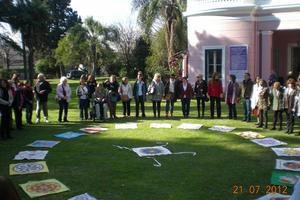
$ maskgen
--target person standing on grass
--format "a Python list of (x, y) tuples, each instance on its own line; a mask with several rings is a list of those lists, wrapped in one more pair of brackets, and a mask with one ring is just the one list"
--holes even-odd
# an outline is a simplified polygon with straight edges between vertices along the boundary
[(1, 119), (1, 131), (0, 129), (1, 135), (1, 139), (3, 140), (12, 138), (10, 134), (10, 123), (11, 119), (10, 112), (11, 106), (13, 102), (13, 97), (12, 92), (8, 83), (7, 80), (1, 80), (0, 83), (1, 83), (0, 90), (0, 103)]
[[(262, 90), (262, 88), (259, 84), (260, 78), (260, 76), (256, 76), (255, 80), (255, 84), (253, 86), (251, 98), (251, 107), (252, 111), (255, 111), (257, 108), (257, 103), (259, 98), (259, 94)], [(256, 125), (259, 125), (259, 113), (256, 113), (257, 121)]]
[[(293, 111), (298, 118), (300, 118), (300, 84), (299, 80), (296, 84), (296, 88), (297, 92), (295, 96), (295, 101)], [(298, 131), (299, 132), (295, 133), (295, 136), (300, 136), (300, 132)]]
[(135, 97), (136, 109), (136, 116), (138, 119), (139, 115), (139, 104), (141, 105), (142, 117), (146, 117), (145, 113), (145, 109), (144, 104), (146, 100), (147, 87), (145, 81), (144, 83), (142, 73), (138, 73), (137, 78), (137, 79), (134, 84), (133, 93), (134, 99)]
[(38, 79), (35, 86), (34, 87), (34, 92), (36, 97), (37, 103), (36, 111), (36, 115), (37, 121), (36, 119), (36, 124), (39, 124), (40, 122), (40, 114), (41, 108), (43, 109), (44, 119), (46, 123), (50, 123), (50, 121), (48, 119), (48, 96), (50, 92), (51, 94), (52, 89), (48, 81), (45, 80), (45, 76), (44, 75), (40, 73), (37, 78)]
[[(76, 95), (79, 99), (80, 118), (80, 120), (84, 120), (82, 119), (88, 120), (88, 108), (89, 104), (88, 93), (88, 89), (86, 85), (84, 80), (83, 79), (80, 81), (80, 85), (77, 87), (76, 91)], [(84, 111), (84, 115), (83, 117), (83, 113)]]
[[(271, 105), (269, 89), (268, 88), (267, 83), (266, 81), (261, 79), (259, 82), (259, 84), (262, 88), (262, 90), (259, 94), (258, 102), (257, 103), (257, 107), (259, 111), (259, 125), (256, 127), (258, 128), (262, 128), (267, 129), (268, 125), (268, 110), (269, 110)], [(266, 124), (263, 124), (264, 123)]]
[(148, 89), (148, 94), (151, 95), (152, 106), (153, 108), (154, 118), (156, 118), (156, 112), (159, 119), (160, 118), (161, 104), (162, 99), (165, 95), (165, 88), (163, 82), (161, 81), (161, 77), (160, 73), (156, 73), (154, 76), (153, 80), (152, 80)]
[(215, 104), (216, 102), (217, 114), (217, 118), (221, 118), (221, 98), (223, 98), (223, 93), (222, 80), (221, 82), (219, 73), (215, 72), (216, 73), (213, 73), (212, 77), (208, 84), (208, 95), (210, 99), (210, 103), (211, 119), (214, 119), (214, 114)]
[[(94, 75), (88, 75), (87, 82), (87, 87), (89, 92), (88, 96), (89, 100), (89, 106), (91, 101), (92, 103), (93, 99), (92, 101), (92, 96), (95, 91), (96, 86), (97, 88), (97, 83), (95, 78)], [(90, 119), (92, 119), (92, 114), (90, 111)]]
[(68, 114), (68, 106), (71, 99), (70, 98), (71, 94), (71, 90), (69, 85), (67, 82), (67, 78), (64, 76), (62, 76), (60, 80), (60, 82), (57, 86), (56, 91), (56, 97), (55, 97), (59, 105), (59, 111), (58, 122), (62, 122), (62, 114), (64, 110), (64, 122), (69, 122), (67, 118)]
[(286, 134), (291, 134), (293, 133), (294, 125), (294, 115), (293, 108), (294, 108), (296, 92), (295, 87), (295, 81), (293, 78), (289, 78), (287, 82), (287, 87), (284, 92), (283, 97), (283, 112), (285, 112), (287, 117), (287, 129)]
[(190, 83), (188, 83), (187, 77), (183, 77), (182, 80), (182, 82), (179, 89), (180, 93), (180, 96), (182, 104), (182, 109), (184, 119), (189, 117), (190, 107), (190, 102), (193, 96), (193, 89)]
[(122, 80), (122, 84), (120, 86), (118, 91), (122, 101), (123, 107), (123, 117), (126, 117), (126, 113), (129, 118), (130, 116), (130, 103), (133, 97), (131, 84), (128, 82), (128, 78), (127, 77), (123, 77)]
[(176, 83), (175, 76), (176, 75), (172, 74), (166, 84), (165, 89), (166, 108), (166, 117), (170, 116), (169, 115), (169, 110), (170, 112), (171, 117), (173, 117), (174, 104), (178, 95), (177, 96), (178, 90), (176, 92)]
[(22, 87), (21, 89), (19, 83), (20, 85), (19, 75), (15, 74), (14, 73), (11, 79), (13, 89), (14, 87), (15, 95), (12, 106), (14, 110), (15, 116), (15, 118), (16, 128), (20, 130), (22, 129), (22, 112), (23, 98)]
[(238, 83), (236, 83), (236, 76), (234, 75), (230, 75), (230, 80), (227, 87), (226, 94), (226, 104), (228, 105), (229, 111), (229, 119), (235, 119), (236, 121), (237, 117), (236, 105), (239, 101), (240, 93), (240, 88)]
[(197, 81), (195, 82), (194, 91), (195, 97), (196, 95), (197, 102), (198, 118), (200, 118), (200, 103), (202, 106), (202, 118), (204, 118), (205, 106), (205, 102), (207, 99), (207, 83), (204, 79), (203, 81), (203, 75), (201, 74), (200, 73), (197, 77)]
[(24, 96), (24, 100), (26, 111), (26, 120), (27, 124), (32, 124), (32, 117), (33, 105), (34, 99), (33, 90), (31, 86), (31, 82), (29, 80), (25, 80), (27, 81), (24, 81), (23, 92)]
[(107, 89), (108, 91), (108, 100), (110, 112), (110, 118), (117, 118), (116, 113), (116, 107), (117, 103), (120, 99), (119, 93), (118, 92), (119, 84), (116, 79), (116, 77), (115, 75), (111, 75), (109, 79), (103, 83), (103, 87)]
[(106, 118), (104, 116), (104, 104), (108, 103), (107, 102), (108, 93), (107, 92), (103, 87), (102, 84), (99, 83), (97, 86), (96, 90), (93, 95), (94, 104), (96, 113), (96, 119), (104, 120), (102, 119)]
[(276, 126), (278, 119), (279, 121), (279, 129), (277, 130), (281, 131), (282, 129), (282, 113), (283, 109), (282, 106), (283, 96), (283, 92), (282, 88), (280, 84), (280, 82), (275, 82), (273, 88), (272, 92), (273, 98), (273, 106), (272, 106), (274, 113), (273, 122), (273, 126), (271, 130), (276, 130)]
[(253, 83), (250, 77), (250, 75), (249, 73), (245, 73), (244, 75), (244, 79), (241, 86), (241, 95), (243, 104), (244, 114), (243, 121), (250, 122), (251, 120), (251, 99), (253, 88)]

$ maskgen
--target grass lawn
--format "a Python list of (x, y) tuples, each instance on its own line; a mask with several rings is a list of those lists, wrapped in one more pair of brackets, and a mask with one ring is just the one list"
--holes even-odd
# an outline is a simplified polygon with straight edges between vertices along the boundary
[[(228, 120), (227, 107), (222, 102), (222, 119), (196, 119), (197, 114), (195, 100), (191, 103), (191, 118), (182, 120), (181, 105), (178, 101), (175, 105), (175, 116), (172, 120), (162, 117), (159, 121), (153, 118), (152, 107), (149, 101), (146, 105), (146, 112), (147, 118), (120, 118), (116, 120), (108, 120), (104, 123), (94, 123), (90, 121), (79, 121), (79, 113), (75, 91), (79, 80), (69, 82), (73, 90), (69, 113), (69, 123), (57, 123), (58, 113), (58, 106), (54, 100), (54, 92), (58, 80), (51, 80), (53, 91), (49, 98), (49, 113), (50, 125), (43, 122), (38, 125), (27, 126), (23, 131), (12, 131), (13, 140), (0, 141), (0, 169), (1, 175), (8, 176), (8, 165), (14, 163), (20, 163), (12, 160), (19, 151), (36, 149), (25, 146), (36, 140), (58, 140), (62, 142), (49, 150), (46, 160), (50, 173), (16, 176), (9, 176), (16, 185), (30, 181), (54, 178), (60, 181), (70, 188), (69, 192), (46, 196), (40, 199), (53, 200), (67, 199), (86, 192), (99, 199), (110, 200), (221, 200), (231, 200), (235, 199), (246, 200), (255, 199), (265, 194), (266, 186), (270, 184), (271, 174), (274, 169), (276, 156), (270, 148), (264, 148), (233, 134), (234, 132), (249, 131), (255, 131), (269, 137), (273, 137), (288, 143), (288, 147), (300, 147), (300, 137), (288, 136), (284, 132), (256, 129), (254, 123), (241, 122), (242, 116), (242, 106), (238, 105), (239, 121)], [(163, 165), (159, 168), (153, 166), (153, 160), (139, 157), (132, 151), (116, 149), (113, 145), (132, 147), (140, 147), (155, 146), (157, 142), (169, 142), (168, 149), (173, 152), (197, 152), (196, 156), (188, 155), (169, 155), (156, 157)], [(54, 137), (53, 135), (69, 131), (77, 131), (81, 128), (98, 125), (109, 128), (109, 131), (68, 140)], [(206, 129), (215, 125), (224, 125), (238, 127), (233, 133), (224, 133), (211, 131)], [(115, 123), (126, 123), (135, 122), (139, 124), (139, 128), (135, 130), (114, 130)], [(200, 130), (182, 130), (175, 128), (183, 122), (192, 123), (200, 123), (204, 125)], [(150, 129), (149, 125), (153, 122), (172, 123), (173, 129)], [(252, 185), (261, 188), (258, 194), (250, 194), (248, 189)], [(243, 186), (244, 191), (237, 194), (233, 194), (234, 185)], [(18, 191), (23, 199), (30, 199), (18, 186)], [(118, 117), (122, 116), (122, 105), (118, 102)], [(206, 115), (209, 116), (209, 104), (207, 104)], [(134, 101), (132, 107), (132, 116), (134, 116)], [(165, 101), (161, 106), (165, 108)], [(35, 122), (35, 114), (32, 121)], [(289, 194), (293, 191), (289, 189)]]

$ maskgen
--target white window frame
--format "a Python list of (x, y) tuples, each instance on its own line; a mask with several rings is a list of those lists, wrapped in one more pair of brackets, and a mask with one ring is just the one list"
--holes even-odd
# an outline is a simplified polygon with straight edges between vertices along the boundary
[[(206, 79), (206, 66), (205, 64), (206, 58), (205, 54), (206, 50), (221, 49), (222, 51), (222, 82), (223, 88), (225, 87), (226, 71), (225, 66), (226, 68), (226, 57), (225, 59), (226, 51), (225, 53), (226, 49), (226, 46), (203, 46), (202, 49), (203, 54), (202, 65), (202, 71), (204, 79)], [(206, 80), (207, 82), (210, 80)]]
[(288, 75), (289, 71), (293, 70), (292, 69), (292, 61), (293, 57), (291, 56), (293, 56), (292, 49), (300, 46), (296, 43), (288, 43), (287, 56), (287, 72), (286, 72)]

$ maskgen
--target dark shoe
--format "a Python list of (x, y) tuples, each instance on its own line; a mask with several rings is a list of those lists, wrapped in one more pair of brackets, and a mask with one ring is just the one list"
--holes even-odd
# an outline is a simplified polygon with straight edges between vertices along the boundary
[(144, 118), (147, 116), (144, 114), (141, 116)]
[(227, 118), (230, 119), (234, 119), (231, 117)]
[(248, 119), (248, 120), (245, 121), (248, 122), (248, 123), (252, 121)]
[(262, 128), (264, 126), (260, 125), (255, 128)]
[(281, 126), (279, 129), (278, 127), (278, 131), (281, 131), (282, 130)]
[(264, 127), (262, 128), (264, 129), (268, 129), (268, 127), (266, 126)]
[(212, 117), (211, 115), (210, 119), (214, 119), (213, 115)]
[(290, 134), (291, 132), (290, 131), (286, 131), (285, 134)]
[(254, 124), (257, 125), (259, 125), (259, 123)]
[(61, 121), (63, 120), (58, 120), (59, 123), (63, 122)]
[(26, 123), (32, 125), (34, 123), (30, 122), (28, 122)]
[(300, 136), (300, 135), (299, 131), (298, 133), (295, 133), (295, 136)]
[(66, 118), (64, 121), (65, 122), (69, 122)]
[(245, 119), (241, 120), (244, 121), (248, 121)]
[(274, 127), (269, 130), (276, 130), (276, 128)]
[(237, 120), (237, 117), (232, 118), (235, 120)]

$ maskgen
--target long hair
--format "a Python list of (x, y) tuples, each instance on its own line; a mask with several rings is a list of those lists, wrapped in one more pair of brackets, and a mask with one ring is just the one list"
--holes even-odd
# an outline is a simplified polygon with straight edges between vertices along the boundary
[(89, 75), (87, 81), (90, 82), (95, 80), (95, 77), (93, 75)]
[(10, 79), (15, 83), (16, 83), (18, 78), (19, 78), (19, 75), (17, 74), (13, 74), (12, 78)]
[(231, 73), (230, 77), (233, 83), (237, 82), (236, 81), (236, 76), (232, 74)]
[(211, 82), (211, 86), (213, 86), (214, 82), (215, 82), (217, 74), (219, 77), (219, 73), (218, 72), (214, 72), (212, 75)]

